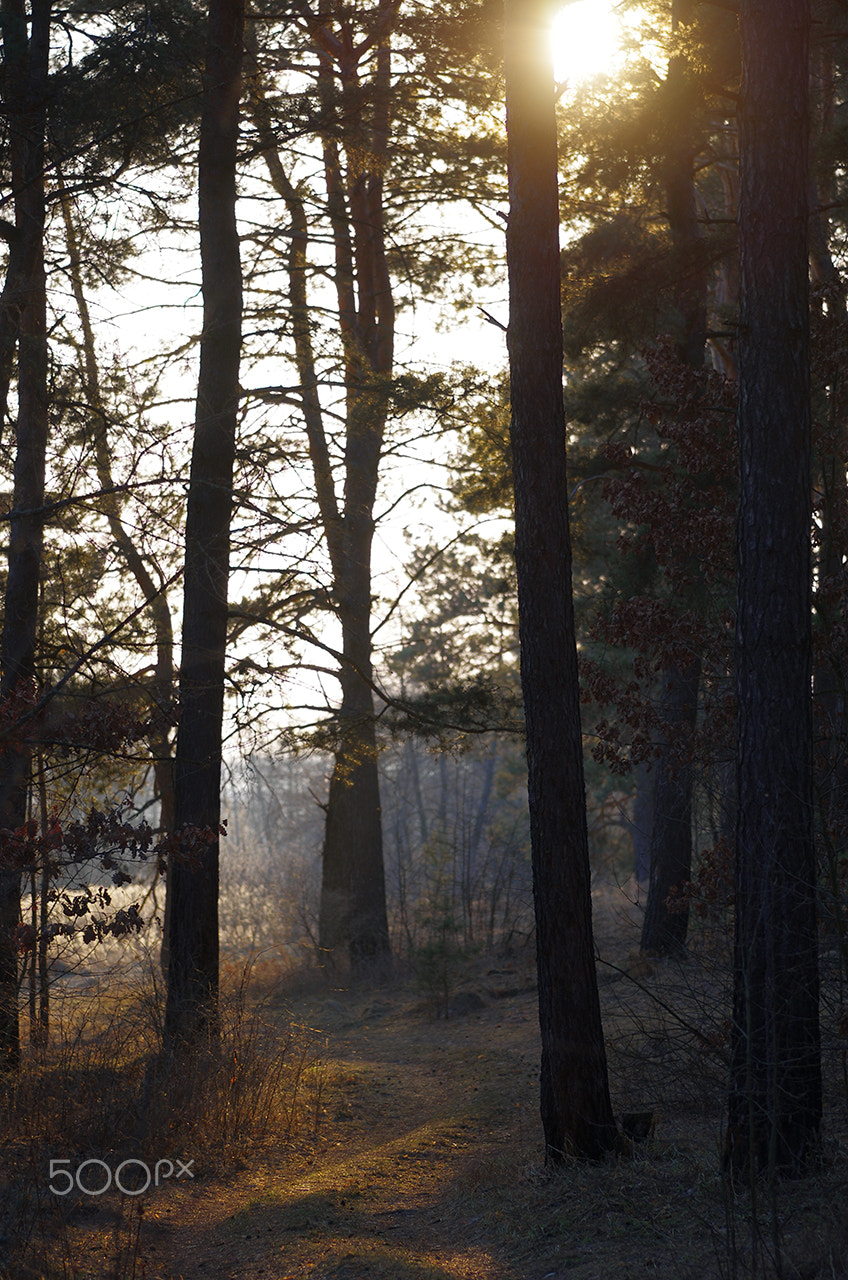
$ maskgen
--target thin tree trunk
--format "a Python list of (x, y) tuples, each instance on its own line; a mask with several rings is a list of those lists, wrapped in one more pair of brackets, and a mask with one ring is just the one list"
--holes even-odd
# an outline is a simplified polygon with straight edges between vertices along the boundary
[(427, 844), (429, 836), (429, 827), (426, 808), (424, 802), (417, 753), (417, 746), (414, 738), (410, 736), (407, 740), (404, 750), (411, 776), (416, 813), (418, 821), (420, 840), (422, 847)]
[[(674, 664), (663, 673), (660, 715), (667, 728), (657, 764), (650, 859), (651, 873), (641, 943), (643, 953), (655, 955), (680, 955), (684, 952), (688, 921), (688, 909), (670, 909), (670, 891), (682, 888), (691, 879), (693, 790), (695, 773), (691, 750), (697, 718), (701, 657), (695, 653), (688, 665)], [(699, 236), (694, 175), (695, 153), (689, 105), (690, 90), (685, 60), (677, 54), (669, 62), (666, 85), (670, 111), (675, 121), (666, 156), (666, 182), (669, 228), (678, 257), (674, 307), (677, 313), (677, 356), (681, 363), (698, 370), (704, 365), (706, 340), (706, 276), (699, 258)], [(674, 34), (679, 31), (679, 3), (675, 3), (672, 17)]]
[[(337, 71), (342, 84), (342, 128), (323, 141), (328, 213), (332, 229), (338, 318), (345, 357), (346, 408), (343, 503), (338, 500), (320, 402), (307, 296), (308, 224), (303, 202), (280, 161), (261, 84), (255, 81), (250, 102), (272, 184), (285, 201), (292, 223), (288, 267), (292, 328), (310, 460), (333, 578), (333, 594), (342, 631), (341, 703), (337, 717), (337, 742), (327, 804), (319, 927), (319, 944), (329, 955), (346, 946), (354, 967), (389, 956), (389, 945), (374, 703), (372, 689), (371, 596), (371, 552), (374, 527), (373, 513), (388, 406), (387, 381), (393, 366), (394, 306), (386, 252), (383, 206), (383, 171), (388, 150), (390, 69), (389, 37), (395, 4), (379, 0), (371, 45), (376, 68), (368, 84), (369, 106), (364, 109), (358, 63), (330, 29), (328, 13), (313, 22), (319, 61), (319, 90), (327, 120), (339, 112), (334, 96)], [(343, 167), (338, 137), (356, 158), (356, 178)], [(366, 171), (360, 171), (363, 155), (371, 159)]]
[(694, 765), (690, 751), (697, 713), (701, 663), (696, 657), (686, 668), (672, 667), (664, 673), (661, 716), (668, 737), (656, 766), (650, 853), (650, 881), (641, 941), (641, 951), (650, 956), (684, 955), (689, 913), (683, 891), (691, 878), (692, 850), (692, 802)]
[(572, 592), (563, 399), (555, 108), (549, 29), (552, 8), (548, 0), (506, 0), (506, 71), (510, 209), (507, 238), (510, 299), (509, 345), (521, 670), (526, 726), (542, 1049), (541, 1110), (547, 1160), (559, 1163), (569, 1152), (594, 1159), (617, 1145), (617, 1132), (611, 1108), (594, 960), (582, 741)]
[[(739, 288), (739, 272), (738, 249), (735, 245), (718, 263), (713, 295), (715, 314), (722, 329), (728, 328), (730, 332), (709, 336), (708, 345), (712, 367), (734, 384), (737, 380), (735, 324), (728, 325), (728, 318), (736, 316), (738, 310)], [(738, 214), (738, 186), (739, 178), (737, 121), (726, 121), (723, 132), (727, 155), (713, 165), (721, 183), (723, 195), (722, 215), (726, 222), (735, 224)]]
[[(36, 1024), (31, 1026), (31, 1039), (41, 1049), (46, 1048), (49, 1038), (49, 1016), (50, 994), (49, 971), (49, 944), (48, 925), (49, 921), (51, 868), (49, 859), (44, 857), (39, 872), (38, 899), (38, 926), (37, 949), (38, 973), (38, 1007)], [(42, 833), (47, 832), (49, 819), (48, 813), (47, 784), (42, 749), (37, 749), (36, 768), (40, 826)]]
[[(17, 331), (18, 359), (18, 407), (13, 500), (9, 532), (8, 570), (0, 658), (0, 700), (12, 717), (24, 712), (34, 690), (43, 535), (43, 513), (48, 416), (47, 390), (48, 362), (43, 238), (45, 217), (44, 144), (51, 13), (51, 0), (34, 0), (30, 7), (31, 29), (28, 39), (26, 6), (23, 0), (1, 0), (4, 62), (4, 104), (9, 132), (10, 159), (15, 208), (15, 241), (0, 307), (5, 360), (15, 347), (8, 348), (8, 332)], [(0, 1070), (16, 1069), (20, 1060), (18, 1001), (18, 965), (14, 936), (19, 920), (21, 883), (18, 869), (0, 868)], [(27, 818), (27, 797), (31, 772), (31, 746), (25, 732), (0, 755), (0, 829), (11, 833), (23, 826)], [(9, 383), (4, 372), (2, 411)]]
[(817, 1140), (822, 1108), (813, 830), (811, 676), (811, 473), (808, 280), (808, 98), (809, 0), (741, 0), (743, 68), (740, 120), (740, 246), (739, 407), (740, 485), (736, 646), (738, 717), (738, 815), (732, 1059), (725, 1158), (735, 1176), (800, 1170)]
[(634, 770), (636, 790), (633, 805), (633, 816), (631, 824), (634, 860), (634, 870), (637, 881), (641, 884), (649, 880), (651, 863), (650, 854), (654, 814), (654, 801), (656, 778), (655, 772), (645, 763), (640, 763)]
[[(239, 391), (242, 301), (242, 284), (236, 212), (236, 168), (245, 0), (210, 0), (199, 162), (199, 217), (204, 315), (187, 519), (180, 694), (181, 711), (175, 766), (175, 824), (180, 849), (170, 877), (172, 898), (165, 1031), (168, 1044), (189, 1042), (217, 1032), (217, 1003), (219, 978), (218, 887), (221, 755), (228, 606), (230, 530)], [(198, 828), (206, 830), (209, 838), (193, 838)]]
[[(70, 198), (59, 176), (59, 188), (71, 282), (82, 331), (82, 370), (86, 397), (92, 417), (95, 466), (109, 528), (117, 548), (148, 604), (156, 638), (156, 664), (151, 693), (152, 701), (165, 711), (174, 700), (174, 642), (171, 612), (161, 572), (157, 585), (145, 557), (128, 532), (121, 515), (121, 503), (114, 486), (108, 419), (103, 402), (94, 331), (82, 278), (82, 259)], [(160, 830), (164, 836), (174, 831), (174, 785), (172, 752), (167, 730), (158, 727), (147, 739), (152, 759), (155, 785), (160, 804)], [(160, 958), (163, 973), (167, 972), (171, 904), (169, 889), (172, 873), (169, 867), (166, 876), (166, 897), (163, 918), (163, 936)]]

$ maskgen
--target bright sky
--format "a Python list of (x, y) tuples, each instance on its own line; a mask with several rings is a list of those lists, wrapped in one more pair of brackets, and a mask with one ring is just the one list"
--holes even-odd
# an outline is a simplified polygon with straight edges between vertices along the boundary
[(612, 70), (620, 57), (621, 22), (615, 11), (613, 0), (571, 0), (554, 19), (553, 31), (555, 75), (558, 82), (566, 81), (570, 87), (597, 74)]
[[(399, 324), (405, 356), (432, 369), (459, 359), (490, 368), (495, 376), (506, 364), (505, 335), (476, 312), (442, 317), (443, 333), (434, 332), (435, 318), (422, 303), (414, 313), (404, 313)], [(584, 80), (605, 71), (613, 71), (620, 60), (621, 23), (612, 0), (570, 0), (554, 21), (555, 77), (572, 89)], [(433, 489), (421, 489), (413, 502), (391, 507), (397, 496), (396, 488), (419, 478), (420, 465), (414, 461), (415, 447), (410, 445), (409, 474), (386, 479), (378, 509), (390, 508), (390, 516), (379, 524), (375, 544), (375, 591), (390, 596), (405, 577), (403, 564), (408, 554), (404, 529), (411, 526), (419, 538), (447, 538), (445, 517), (439, 508)], [(138, 328), (138, 346), (145, 346), (154, 331), (162, 337), (173, 328), (175, 344), (189, 329), (198, 327), (200, 304), (196, 258), (185, 259), (180, 245), (178, 259), (163, 248), (162, 260), (149, 263), (149, 274), (157, 281), (174, 283), (170, 290), (164, 282), (149, 287), (153, 306), (167, 305), (165, 312), (145, 313), (139, 325), (126, 314), (113, 320), (111, 327), (102, 316), (104, 331), (120, 333), (123, 344), (134, 328)], [(197, 361), (193, 353), (179, 362), (172, 394), (186, 396), (183, 405), (171, 404), (164, 411), (189, 438)], [(482, 293), (479, 301), (504, 325), (508, 316), (504, 278)], [(422, 482), (444, 482), (444, 471), (437, 466), (421, 473)], [(132, 290), (128, 283), (125, 312), (132, 311), (143, 283), (138, 281)], [(234, 574), (234, 596), (250, 584)], [(190, 196), (188, 217), (192, 217), (194, 196)], [(258, 375), (245, 380), (251, 384), (262, 380)], [(498, 235), (484, 228), (479, 234)], [(380, 632), (380, 642), (390, 637)], [(470, 227), (467, 235), (478, 234)]]

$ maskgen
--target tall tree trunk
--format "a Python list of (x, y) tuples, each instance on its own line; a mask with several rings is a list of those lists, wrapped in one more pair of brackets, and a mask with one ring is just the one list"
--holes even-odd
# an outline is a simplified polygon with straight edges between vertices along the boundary
[(661, 716), (667, 737), (656, 766), (653, 817), (650, 851), (650, 880), (641, 940), (641, 951), (647, 955), (678, 956), (684, 954), (689, 912), (681, 892), (691, 879), (692, 847), (692, 807), (694, 764), (690, 753), (697, 712), (701, 662), (696, 657), (686, 668), (672, 667), (663, 674)]
[(834, 124), (835, 96), (833, 50), (828, 41), (817, 46), (814, 74), (815, 136), (818, 152), (825, 157), (823, 171), (813, 176), (811, 191), (813, 208), (809, 219), (811, 276), (817, 305), (818, 359), (824, 364), (821, 379), (827, 389), (826, 411), (814, 462), (820, 499), (817, 513), (820, 529), (816, 569), (815, 618), (818, 634), (814, 651), (815, 735), (815, 786), (822, 825), (831, 854), (831, 865), (848, 844), (848, 668), (838, 636), (839, 602), (844, 596), (848, 547), (848, 476), (845, 469), (848, 450), (848, 395), (844, 357), (848, 323), (848, 290), (831, 251), (829, 222), (826, 211), (835, 205), (837, 195), (829, 144)]
[(547, 1160), (558, 1163), (570, 1152), (593, 1159), (616, 1146), (617, 1132), (611, 1109), (594, 959), (582, 739), (571, 577), (563, 397), (555, 107), (549, 32), (552, 6), (549, 0), (505, 0), (505, 33), (510, 210), (506, 242), (510, 296), (509, 345), (521, 671), (527, 733), (528, 780), (536, 920), (540, 1023), (542, 1037), (541, 1110)]
[[(318, 504), (331, 565), (334, 601), (342, 632), (341, 703), (336, 719), (337, 741), (327, 803), (318, 943), (329, 955), (346, 946), (354, 968), (389, 956), (375, 711), (372, 687), (371, 564), (375, 501), (388, 408), (388, 381), (393, 370), (394, 304), (387, 257), (383, 205), (383, 175), (388, 156), (391, 76), (390, 36), (397, 5), (393, 0), (380, 0), (370, 13), (371, 31), (353, 54), (348, 19), (344, 18), (341, 38), (332, 29), (332, 6), (323, 5), (310, 19), (319, 63), (319, 90), (325, 120), (339, 123), (323, 141), (327, 208), (332, 231), (337, 309), (344, 353), (346, 395), (343, 502), (339, 502), (319, 394), (307, 292), (309, 226), (303, 201), (281, 163), (260, 81), (253, 83), (251, 106), (272, 184), (285, 201), (292, 223), (288, 265), (291, 319), (305, 427)], [(374, 70), (366, 79), (359, 64), (366, 57), (372, 57)]]
[[(93, 430), (94, 458), (98, 481), (103, 494), (103, 507), (115, 545), (148, 604), (156, 641), (156, 665), (150, 693), (151, 701), (165, 712), (174, 701), (174, 640), (171, 612), (161, 571), (158, 584), (153, 577), (154, 568), (133, 540), (122, 518), (120, 497), (114, 485), (108, 416), (104, 407), (94, 331), (84, 287), (82, 255), (70, 197), (59, 174), (58, 179), (70, 277), (82, 333), (82, 377)], [(148, 737), (154, 776), (155, 790), (160, 802), (160, 832), (169, 836), (174, 831), (174, 796), (173, 761), (168, 732), (154, 715), (157, 726)], [(172, 873), (169, 867), (166, 882), (166, 897), (163, 921), (163, 938), (159, 960), (164, 974), (167, 970), (168, 942), (170, 918), (170, 895), (168, 891)]]
[(813, 834), (811, 676), (811, 473), (807, 224), (808, 214), (808, 100), (809, 0), (741, 0), (743, 74), (740, 114), (740, 244), (739, 409), (740, 485), (736, 648), (738, 713), (738, 815), (732, 1057), (725, 1159), (735, 1175), (800, 1169), (817, 1138), (822, 1107)]
[[(687, 665), (673, 664), (663, 674), (660, 714), (667, 729), (658, 760), (650, 859), (651, 873), (641, 943), (643, 953), (655, 955), (683, 954), (688, 924), (688, 909), (670, 909), (669, 892), (691, 880), (692, 848), (692, 814), (694, 771), (691, 750), (697, 717), (701, 659), (696, 653)], [(706, 339), (706, 275), (699, 257), (699, 236), (694, 175), (695, 153), (686, 62), (679, 54), (669, 60), (666, 86), (670, 119), (674, 120), (665, 164), (669, 228), (678, 257), (675, 296), (678, 360), (695, 370), (704, 366)], [(678, 33), (680, 3), (674, 3), (672, 18), (674, 35)]]
[(324, 844), (319, 933), (320, 946), (330, 951), (346, 943), (353, 967), (387, 957), (390, 951), (386, 906), (381, 812), (372, 674), (371, 609), (371, 548), (373, 533), (373, 512), (382, 435), (386, 409), (372, 395), (357, 395), (348, 411), (342, 572), (335, 584), (342, 631), (341, 705), (338, 715), (338, 741), (329, 791)]
[(319, 926), (319, 939), (322, 950), (331, 951), (346, 944), (354, 969), (389, 956), (382, 839), (382, 825), (373, 701), (358, 675), (349, 676), (342, 671), (343, 700), (339, 713), (339, 746), (336, 751), (328, 799), (324, 844)]
[[(32, 0), (28, 35), (25, 0), (1, 0), (4, 63), (4, 108), (8, 124), (11, 172), (15, 209), (15, 231), (5, 287), (0, 302), (0, 329), (4, 335), (6, 368), (13, 368), (14, 334), (18, 345), (18, 408), (13, 499), (9, 531), (8, 568), (0, 658), (0, 700), (12, 720), (24, 713), (34, 688), (43, 534), (45, 463), (48, 428), (48, 363), (43, 235), (45, 218), (44, 145), (51, 14), (51, 0)], [(8, 865), (0, 868), (0, 1070), (16, 1069), (20, 1059), (17, 958), (14, 939), (20, 911), (20, 871)], [(0, 760), (0, 830), (12, 833), (25, 824), (31, 769), (31, 746), (26, 729), (5, 744)], [(1, 409), (5, 414), (8, 383), (5, 373)]]
[(655, 787), (656, 775), (646, 763), (641, 763), (634, 768), (635, 791), (632, 820), (630, 824), (633, 844), (634, 870), (637, 881), (641, 884), (649, 880), (651, 862), (650, 858), (651, 836), (653, 828)]
[[(322, 946), (331, 950), (346, 940), (353, 966), (389, 957), (390, 950), (385, 893), (382, 827), (372, 681), (371, 603), (371, 561), (376, 491), (388, 408), (388, 381), (393, 369), (395, 311), (386, 248), (383, 202), (384, 175), (390, 129), (391, 71), (390, 32), (397, 6), (394, 0), (379, 0), (373, 16), (376, 49), (367, 116), (362, 119), (362, 85), (357, 63), (351, 66), (342, 48), (338, 64), (342, 88), (342, 113), (347, 125), (347, 194), (335, 142), (325, 137), (324, 157), (329, 211), (333, 226), (338, 307), (345, 354), (346, 420), (342, 554), (333, 579), (342, 635), (342, 702), (338, 718), (339, 737), (328, 799), (324, 847), (319, 937)], [(362, 173), (360, 155), (369, 155), (369, 167)], [(325, 96), (327, 88), (326, 72), (321, 79)]]
[[(239, 394), (242, 300), (242, 282), (236, 214), (236, 168), (245, 0), (210, 0), (199, 160), (199, 218), (204, 316), (187, 516), (180, 692), (180, 715), (175, 766), (175, 824), (180, 850), (171, 875), (172, 896), (165, 1032), (169, 1045), (216, 1033), (219, 972), (218, 889), (220, 790), (232, 492)], [(194, 838), (198, 828), (207, 829), (209, 840)]]
[[(737, 378), (735, 325), (728, 322), (738, 313), (739, 285), (738, 247), (734, 245), (717, 264), (717, 273), (713, 288), (714, 309), (720, 330), (731, 330), (709, 336), (708, 343), (712, 367), (734, 384)], [(722, 216), (729, 223), (736, 223), (738, 215), (738, 191), (739, 179), (737, 121), (725, 121), (724, 132), (726, 155), (713, 166), (720, 180), (723, 194)]]

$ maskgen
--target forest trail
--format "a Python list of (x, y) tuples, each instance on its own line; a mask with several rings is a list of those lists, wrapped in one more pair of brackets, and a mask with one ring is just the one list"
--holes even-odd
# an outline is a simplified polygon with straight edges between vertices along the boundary
[[(397, 987), (324, 992), (288, 1003), (292, 1020), (312, 1029), (319, 1067), (311, 1133), (223, 1178), (211, 1168), (193, 1182), (166, 1187), (141, 1231), (141, 1250), (150, 1280), (296, 1280), (363, 1280), (381, 1276), (397, 1280), (535, 1280), (600, 1276), (596, 1224), (586, 1221), (566, 1244), (559, 1231), (533, 1226), (529, 1198), (558, 1199), (544, 1172), (538, 1086), (540, 1045), (534, 969), (529, 955), (524, 963), (483, 969), (450, 993), (451, 1017), (434, 1018), (431, 1004), (413, 989)], [(639, 912), (617, 893), (614, 910), (607, 901), (599, 922), (607, 950), (622, 959), (635, 940)], [(575, 1226), (585, 1213), (578, 1205)]]
[[(600, 1165), (570, 1162), (554, 1172), (544, 1169), (538, 1082), (540, 1049), (536, 998), (530, 964), (472, 965), (455, 980), (452, 1017), (440, 1020), (415, 985), (314, 989), (295, 998), (272, 992), (263, 1006), (276, 1025), (295, 1030), (292, 1049), (309, 1042), (298, 1079), (298, 1122), (290, 1135), (264, 1142), (254, 1155), (237, 1141), (238, 1158), (220, 1158), (208, 1132), (178, 1154), (194, 1159), (194, 1179), (171, 1179), (137, 1199), (108, 1196), (67, 1205), (65, 1254), (83, 1264), (54, 1274), (81, 1280), (552, 1280), (638, 1280), (648, 1275), (666, 1280), (708, 1280), (743, 1270), (748, 1229), (744, 1195), (729, 1203), (718, 1161), (726, 1068), (706, 1036), (726, 1007), (725, 986), (705, 959), (657, 966), (638, 960), (638, 910), (619, 890), (594, 895), (599, 979), (615, 1113), (652, 1109), (659, 1127), (649, 1142)], [(833, 1148), (824, 1193), (820, 1175), (791, 1184), (780, 1228), (798, 1259), (839, 1256), (828, 1243), (839, 1230), (848, 1186), (845, 1159)], [(706, 1030), (689, 1034), (668, 1013), (674, 1000)]]
[(491, 1191), (504, 1185), (505, 1167), (542, 1161), (537, 1105), (538, 1031), (534, 993), (521, 989), (517, 974), (488, 974), (492, 998), (487, 1007), (445, 1021), (431, 1019), (421, 1001), (393, 991), (343, 993), (293, 1004), (292, 1015), (314, 1030), (319, 1063), (312, 1124), (317, 1132), (281, 1145), (279, 1151), (219, 1178), (214, 1169), (200, 1170), (196, 1181), (163, 1187), (146, 1210), (138, 1249), (151, 1280), (260, 1279), (307, 1276), (344, 1280), (383, 1276), (398, 1280), (518, 1276), (507, 1257), (510, 1226), (506, 1207), (494, 1213), (497, 1239), (491, 1239)]

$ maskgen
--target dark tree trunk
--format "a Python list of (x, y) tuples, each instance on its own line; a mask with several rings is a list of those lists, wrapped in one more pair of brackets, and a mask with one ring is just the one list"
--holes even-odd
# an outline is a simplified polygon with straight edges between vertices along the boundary
[(667, 738), (655, 769), (654, 805), (650, 849), (650, 881), (641, 941), (642, 953), (658, 956), (684, 954), (689, 914), (682, 891), (691, 878), (692, 848), (692, 799), (694, 766), (691, 756), (691, 741), (696, 722), (701, 663), (695, 658), (686, 668), (671, 667), (664, 673), (661, 712)]
[(328, 799), (324, 844), (319, 926), (320, 946), (329, 952), (346, 945), (354, 968), (388, 956), (389, 940), (385, 893), (381, 812), (373, 700), (370, 687), (362, 680), (362, 662), (370, 677), (370, 606), (360, 615), (367, 634), (361, 634), (360, 659), (354, 666), (353, 644), (362, 628), (351, 618), (343, 631), (345, 664), (341, 672), (343, 694), (339, 717), (340, 744), (335, 757)]
[[(686, 59), (678, 54), (669, 60), (665, 87), (670, 130), (664, 166), (668, 223), (677, 257), (675, 290), (676, 350), (681, 362), (699, 370), (704, 364), (706, 343), (707, 281), (701, 252), (695, 181), (696, 140), (691, 107), (692, 88)], [(675, 0), (672, 17), (673, 33), (678, 35), (680, 23), (679, 12), (680, 4)]]
[[(336, 122), (323, 141), (328, 215), (332, 228), (337, 309), (345, 360), (346, 411), (343, 504), (339, 502), (318, 386), (307, 285), (309, 225), (302, 194), (292, 184), (282, 163), (256, 63), (251, 78), (251, 109), (272, 184), (285, 203), (293, 226), (288, 256), (289, 304), (302, 407), (316, 494), (332, 571), (333, 595), (342, 632), (341, 703), (337, 716), (337, 743), (327, 802), (318, 944), (330, 956), (346, 947), (354, 969), (390, 956), (372, 678), (371, 575), (374, 506), (388, 409), (387, 382), (393, 370), (394, 303), (386, 249), (383, 203), (383, 175), (388, 159), (391, 89), (390, 38), (396, 7), (392, 0), (379, 0), (371, 17), (377, 19), (366, 44), (356, 56), (349, 54), (349, 29), (341, 42), (332, 29), (332, 6), (322, 5), (311, 21), (319, 67), (319, 91), (325, 123)], [(376, 48), (373, 76), (363, 79), (358, 58), (372, 56), (372, 40)], [(342, 160), (345, 149), (349, 150), (347, 172)]]
[(654, 817), (654, 798), (656, 778), (655, 772), (645, 763), (641, 763), (634, 770), (636, 790), (633, 805), (633, 815), (631, 824), (634, 860), (634, 870), (637, 881), (641, 884), (649, 880), (651, 863), (650, 859), (651, 839)]
[(717, 837), (723, 841), (730, 851), (735, 847), (736, 828), (738, 819), (738, 803), (736, 765), (735, 760), (722, 761), (718, 767), (718, 778), (719, 796)]
[[(242, 285), (236, 213), (236, 164), (245, 0), (210, 0), (199, 160), (199, 215), (204, 316), (187, 516), (182, 651), (180, 670), (180, 716), (175, 767), (175, 825), (180, 849), (172, 870), (168, 976), (165, 1030), (167, 1043), (188, 1042), (217, 1031), (218, 961), (218, 838), (232, 490), (239, 395)], [(208, 830), (210, 839), (192, 839), (197, 828)]]
[(845, 282), (831, 252), (828, 210), (835, 206), (837, 197), (830, 144), (835, 114), (834, 52), (827, 41), (818, 45), (812, 82), (815, 87), (815, 149), (823, 158), (822, 171), (811, 186), (813, 208), (809, 222), (811, 277), (816, 293), (819, 361), (823, 361), (822, 380), (828, 391), (815, 464), (820, 501), (817, 513), (820, 528), (816, 569), (815, 618), (818, 634), (814, 648), (815, 740), (815, 783), (822, 827), (828, 847), (832, 884), (838, 856), (848, 845), (848, 713), (846, 706), (848, 679), (844, 649), (839, 637), (839, 601), (844, 592), (848, 549), (848, 476), (845, 469), (848, 450), (848, 391), (844, 358), (848, 333), (848, 299)]
[[(329, 213), (333, 227), (338, 314), (345, 353), (346, 417), (343, 515), (328, 515), (334, 504), (321, 502), (333, 563), (334, 591), (343, 635), (339, 737), (328, 799), (323, 861), (320, 943), (330, 951), (346, 941), (353, 967), (389, 957), (390, 950), (385, 893), (383, 844), (372, 686), (371, 565), (375, 499), (388, 409), (387, 382), (393, 370), (395, 309), (387, 256), (383, 197), (391, 118), (391, 30), (397, 6), (390, 0), (379, 0), (374, 16), (378, 36), (372, 78), (363, 83), (359, 65), (340, 55), (337, 62), (348, 173), (343, 175), (338, 145), (332, 136), (324, 139), (324, 164)], [(320, 89), (329, 104), (329, 62), (324, 54)], [(361, 155), (372, 158), (362, 172)]]
[[(10, 160), (15, 209), (15, 228), (5, 286), (0, 300), (1, 362), (4, 371), (0, 412), (5, 415), (10, 372), (14, 365), (15, 339), (18, 347), (18, 404), (13, 501), (9, 527), (8, 571), (0, 657), (0, 704), (17, 703), (10, 713), (12, 719), (24, 712), (34, 688), (42, 550), (45, 461), (48, 430), (46, 304), (43, 241), (45, 215), (44, 146), (51, 10), (50, 0), (35, 0), (30, 7), (31, 28), (28, 38), (26, 4), (21, 0), (1, 0), (4, 62), (3, 99), (9, 134)], [(20, 872), (7, 866), (0, 868), (0, 1069), (15, 1069), (19, 1062), (18, 967), (14, 936), (20, 913)], [(32, 748), (25, 727), (0, 753), (0, 829), (13, 832), (26, 822)]]
[(740, 114), (740, 252), (739, 401), (740, 499), (738, 529), (737, 672), (739, 813), (737, 831), (736, 919), (732, 1051), (726, 1160), (734, 1175), (800, 1169), (816, 1141), (822, 1117), (813, 833), (811, 679), (811, 474), (807, 226), (808, 210), (808, 59), (810, 16), (808, 0), (742, 0), (740, 14), (744, 66)]
[(517, 567), (522, 684), (525, 707), (542, 1049), (541, 1109), (547, 1159), (558, 1163), (568, 1152), (595, 1159), (616, 1145), (617, 1133), (611, 1108), (594, 960), (581, 724), (572, 593), (563, 400), (555, 108), (549, 30), (552, 9), (548, 0), (506, 0), (506, 65), (510, 208), (507, 242), (510, 300), (509, 334)]
[[(342, 629), (341, 706), (338, 715), (338, 742), (329, 791), (322, 861), (322, 886), (319, 925), (320, 946), (330, 952), (346, 944), (353, 968), (389, 957), (390, 950), (385, 893), (382, 824), (372, 678), (371, 602), (371, 551), (374, 525), (373, 512), (386, 410), (378, 389), (349, 389), (342, 550), (334, 580)], [(371, 375), (379, 369), (377, 351), (369, 359)]]
[[(687, 666), (671, 665), (663, 674), (661, 713), (666, 732), (656, 767), (655, 805), (650, 857), (651, 874), (641, 944), (643, 953), (655, 955), (680, 955), (684, 952), (688, 923), (688, 910), (670, 909), (669, 891), (680, 888), (691, 879), (693, 782), (695, 773), (691, 753), (697, 715), (701, 660), (695, 654)], [(685, 60), (679, 54), (670, 59), (666, 82), (669, 120), (673, 122), (665, 165), (669, 228), (678, 257), (675, 296), (678, 360), (696, 370), (704, 365), (706, 340), (706, 278), (700, 254), (694, 173), (695, 157), (690, 105), (691, 90)], [(673, 29), (677, 34), (679, 3), (673, 6)]]

